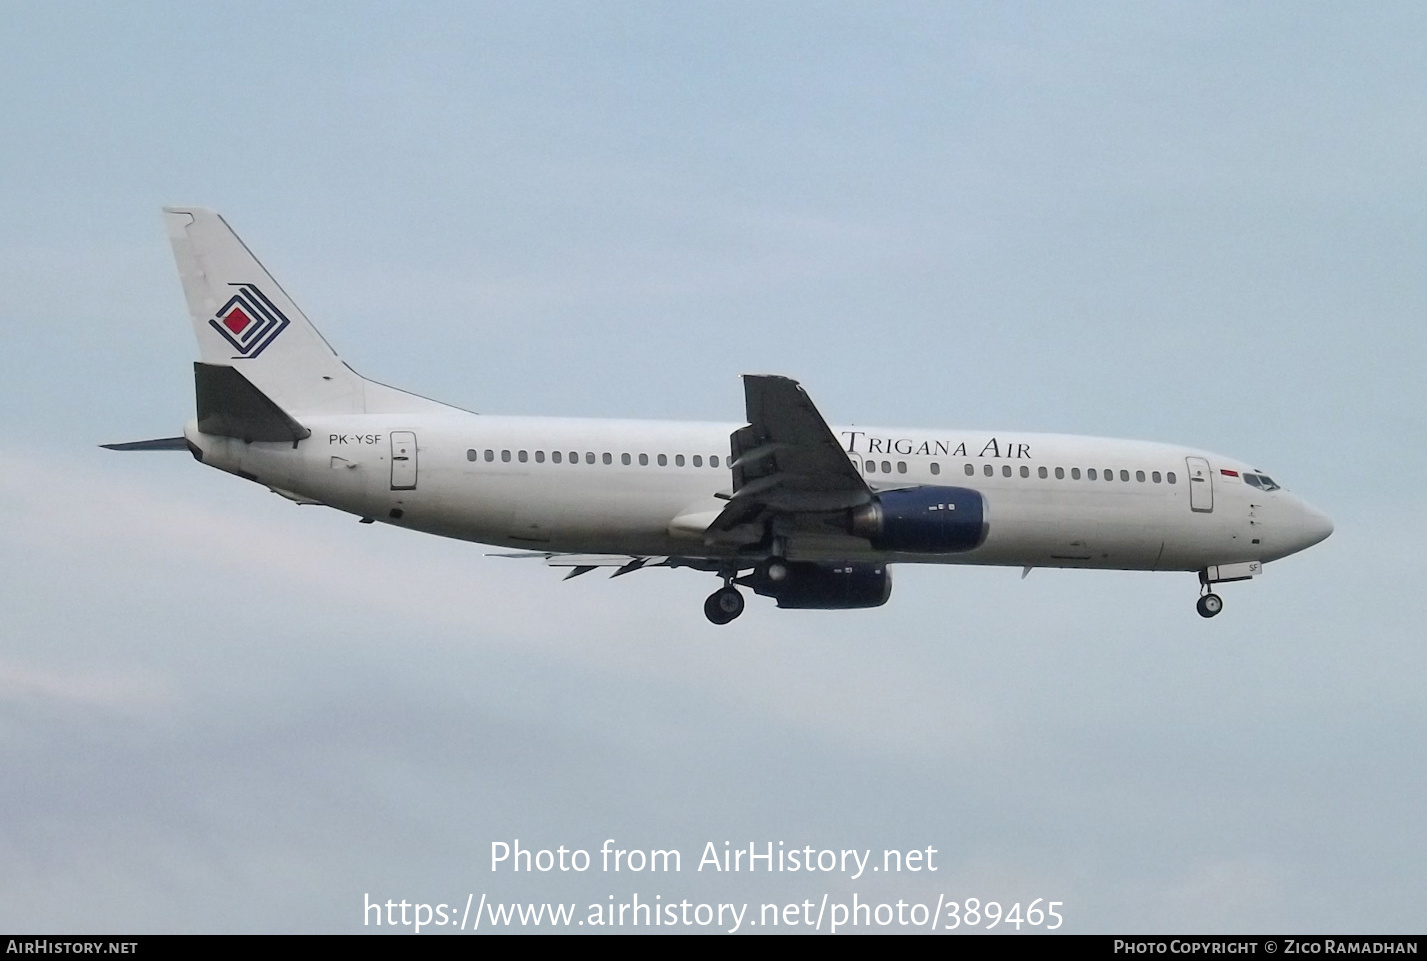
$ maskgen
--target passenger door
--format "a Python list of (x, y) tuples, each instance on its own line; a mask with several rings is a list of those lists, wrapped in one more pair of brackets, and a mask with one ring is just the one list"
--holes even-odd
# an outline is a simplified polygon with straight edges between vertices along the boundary
[(390, 433), (391, 456), (391, 490), (414, 490), (417, 486), (417, 445), (414, 433), (407, 431), (394, 431)]
[(1187, 457), (1186, 461), (1190, 488), (1190, 509), (1197, 512), (1213, 512), (1213, 494), (1212, 475), (1207, 460), (1199, 457)]

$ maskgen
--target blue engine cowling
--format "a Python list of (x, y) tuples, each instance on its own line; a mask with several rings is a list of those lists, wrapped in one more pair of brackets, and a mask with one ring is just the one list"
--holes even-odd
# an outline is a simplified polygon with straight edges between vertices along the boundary
[(891, 593), (891, 574), (884, 563), (790, 561), (775, 559), (758, 567), (751, 573), (737, 579), (736, 583), (750, 588), (760, 595), (775, 598), (780, 609), (852, 609), (877, 607), (886, 603)]
[(923, 486), (902, 490), (887, 491), (877, 495), (872, 503), (851, 512), (850, 529), (852, 533), (867, 538), (875, 549), (894, 552), (925, 553), (957, 553), (971, 550), (984, 543), (988, 530), (984, 499), (978, 491), (955, 487)]

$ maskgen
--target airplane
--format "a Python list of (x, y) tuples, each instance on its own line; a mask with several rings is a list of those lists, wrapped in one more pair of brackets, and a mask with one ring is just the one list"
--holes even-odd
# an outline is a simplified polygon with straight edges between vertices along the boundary
[(101, 446), (117, 450), (188, 450), (198, 462), (263, 485), (296, 503), (325, 505), (374, 522), (505, 548), (577, 576), (602, 568), (617, 576), (662, 566), (714, 573), (723, 583), (703, 604), (709, 621), (727, 625), (745, 610), (741, 586), (791, 609), (853, 609), (881, 607), (891, 595), (890, 564), (964, 564), (1056, 568), (1197, 572), (1199, 614), (1208, 619), (1223, 610), (1216, 585), (1258, 577), (1265, 564), (1308, 548), (1332, 534), (1332, 521), (1248, 462), (1162, 443), (1037, 433), (830, 426), (797, 380), (775, 375), (744, 375), (745, 423), (682, 422), (481, 415), (369, 380), (348, 367), (218, 213), (198, 207), (165, 207), (163, 213), (200, 352), (194, 367), (196, 412), (178, 437)]

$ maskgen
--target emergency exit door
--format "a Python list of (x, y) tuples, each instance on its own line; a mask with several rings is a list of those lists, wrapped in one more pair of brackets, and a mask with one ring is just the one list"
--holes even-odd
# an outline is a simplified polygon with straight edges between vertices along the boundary
[(1186, 457), (1190, 492), (1190, 509), (1197, 512), (1213, 512), (1213, 496), (1212, 475), (1207, 460), (1199, 457)]
[(417, 486), (417, 474), (418, 470), (416, 437), (413, 432), (395, 431), (390, 433), (391, 457), (391, 490), (414, 490)]

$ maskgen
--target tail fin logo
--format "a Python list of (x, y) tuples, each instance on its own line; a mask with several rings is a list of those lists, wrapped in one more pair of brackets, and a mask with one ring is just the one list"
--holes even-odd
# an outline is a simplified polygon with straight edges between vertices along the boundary
[(289, 324), (288, 318), (255, 286), (248, 284), (235, 284), (239, 289), (209, 322), (210, 326), (238, 352), (238, 358), (255, 359)]

